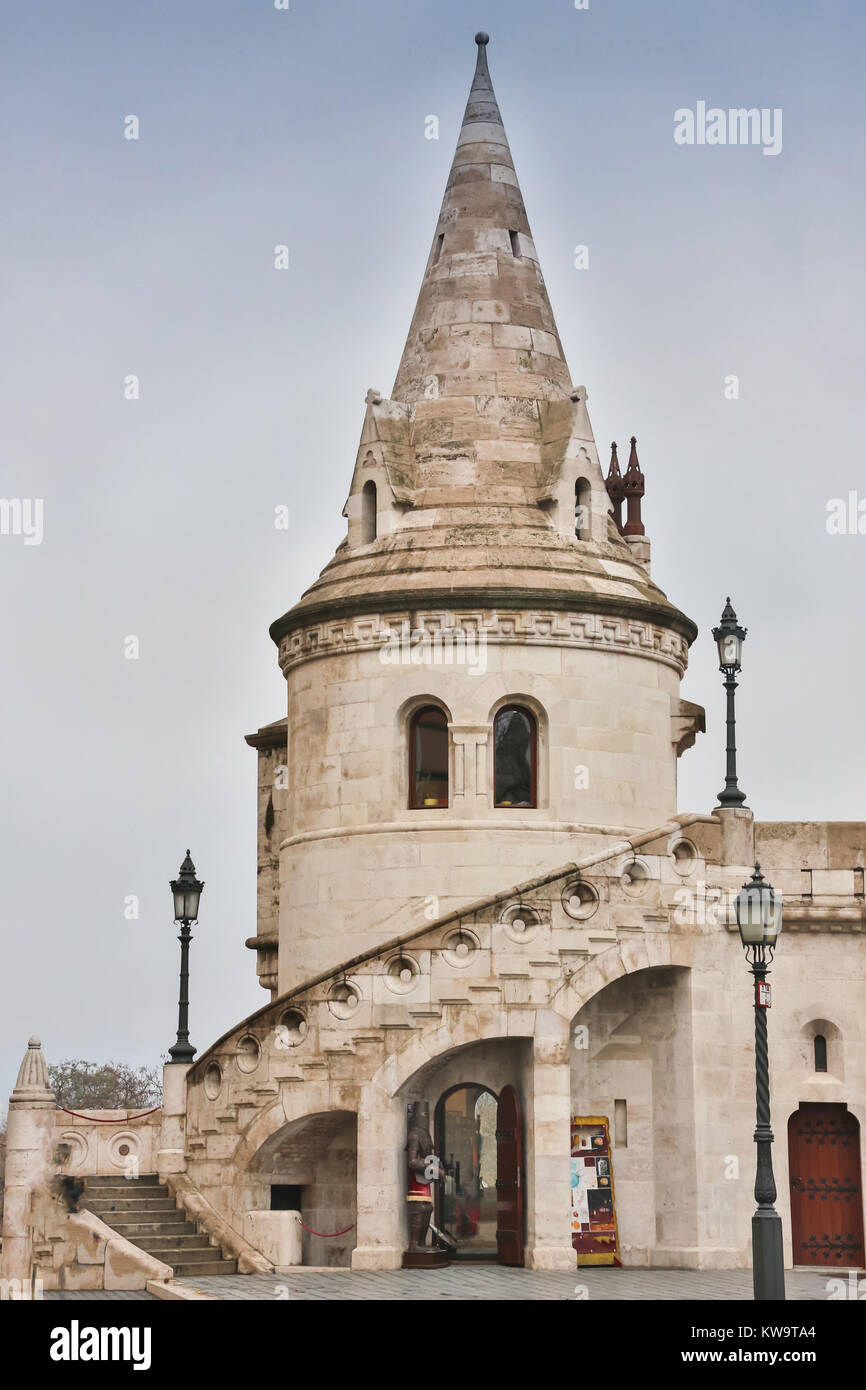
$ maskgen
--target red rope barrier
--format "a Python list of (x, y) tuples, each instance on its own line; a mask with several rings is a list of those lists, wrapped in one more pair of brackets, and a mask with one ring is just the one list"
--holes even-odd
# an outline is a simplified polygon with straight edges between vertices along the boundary
[(325, 1238), (332, 1238), (340, 1236), (347, 1233), (355, 1228), (355, 1223), (339, 1231), (331, 1233), (322, 1233), (311, 1228), (304, 1223), (298, 1215), (297, 1217), (298, 1223), (307, 1231), (313, 1235)]
[(94, 1123), (107, 1123), (118, 1124), (129, 1123), (141, 1119), (162, 1109), (161, 1105), (152, 1109), (135, 1116), (128, 1116), (124, 1118), (114, 1119), (87, 1116), (70, 1110), (65, 1107), (59, 1106), (58, 1109), (75, 1117)]

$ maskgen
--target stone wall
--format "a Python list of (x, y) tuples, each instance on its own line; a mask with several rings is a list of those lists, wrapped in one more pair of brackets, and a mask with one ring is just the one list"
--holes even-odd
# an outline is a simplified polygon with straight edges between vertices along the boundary
[[(489, 642), (486, 673), (473, 677), (455, 667), (383, 666), (377, 649), (329, 654), (289, 669), (290, 829), (281, 849), (279, 992), (312, 975), (459, 905), (600, 847), (607, 839), (664, 821), (676, 807), (676, 767), (673, 722), (680, 672), (651, 645), (607, 646)], [(525, 704), (538, 716), (538, 808), (494, 808), (492, 723), (497, 707), (512, 701)], [(430, 701), (441, 705), (449, 718), (451, 749), (451, 806), (408, 810), (408, 726), (413, 710)]]

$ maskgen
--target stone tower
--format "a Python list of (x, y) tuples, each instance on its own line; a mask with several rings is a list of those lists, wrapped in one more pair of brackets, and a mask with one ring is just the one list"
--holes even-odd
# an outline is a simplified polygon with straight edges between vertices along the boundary
[[(476, 69), (410, 329), (390, 400), (370, 390), (346, 508), (347, 537), (315, 583), (270, 629), (288, 685), (288, 717), (250, 737), (260, 756), (260, 912), (256, 948), (261, 983), (279, 992), (446, 911), (604, 845), (610, 838), (663, 822), (676, 810), (676, 759), (702, 725), (702, 711), (678, 698), (694, 626), (651, 580), (643, 525), (619, 529), (601, 469), (582, 387), (572, 385), (487, 66), (487, 36), (479, 33)], [(526, 783), (510, 796), (503, 794), (505, 748), (520, 733)], [(640, 518), (638, 496), (629, 501), (629, 519)], [(417, 764), (431, 757), (440, 764), (433, 773)], [(435, 795), (419, 797), (420, 776)]]

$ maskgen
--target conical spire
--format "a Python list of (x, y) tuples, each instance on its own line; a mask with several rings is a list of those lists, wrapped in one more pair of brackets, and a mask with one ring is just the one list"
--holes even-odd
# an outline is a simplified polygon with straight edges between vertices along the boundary
[(28, 1049), (21, 1063), (11, 1100), (15, 1102), (40, 1101), (54, 1101), (54, 1096), (50, 1084), (48, 1071), (44, 1056), (41, 1050), (41, 1040), (34, 1035), (28, 1042)]
[[(348, 535), (318, 579), (270, 629), (286, 663), (293, 660), (304, 624), (353, 613), (417, 611), (425, 606), (453, 611), (508, 605), (577, 608), (663, 612), (691, 642), (695, 626), (676, 611), (648, 576), (648, 545), (609, 526), (607, 494), (582, 387), (571, 385), (487, 64), (487, 34), (477, 34), (477, 64), (419, 296), (390, 399), (369, 391), (346, 509)], [(588, 523), (575, 535), (575, 506), (588, 509)]]
[[(454, 421), (456, 438), (486, 437), (473, 428), (479, 421), (508, 418), (510, 408), (492, 406), (492, 400), (538, 401), (567, 399), (571, 382), (531, 235), (527, 216), (487, 64), (487, 34), (477, 34), (477, 64), (421, 290), (392, 393), (393, 401), (418, 405), (415, 420), (436, 419), (441, 438), (443, 420)], [(529, 407), (513, 412), (526, 424)]]
[(645, 480), (638, 461), (636, 446), (636, 437), (632, 436), (630, 442), (631, 447), (628, 465), (623, 480), (623, 486), (627, 509), (627, 520), (622, 532), (626, 536), (642, 536), (646, 533), (641, 517), (641, 500), (645, 492)]
[(616, 441), (611, 442), (611, 456), (609, 469), (605, 482), (607, 491), (613, 506), (613, 514), (615, 522), (621, 535), (623, 531), (622, 514), (622, 502), (625, 496), (623, 480), (618, 461)]

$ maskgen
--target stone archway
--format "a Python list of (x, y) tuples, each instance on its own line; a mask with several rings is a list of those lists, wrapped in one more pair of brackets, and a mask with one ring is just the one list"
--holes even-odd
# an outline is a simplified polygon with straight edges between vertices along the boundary
[(247, 1210), (281, 1212), (288, 1216), (297, 1212), (302, 1222), (300, 1244), (303, 1265), (348, 1266), (355, 1243), (357, 1171), (357, 1117), (353, 1111), (331, 1110), (302, 1115), (273, 1130), (252, 1155), (242, 1176), (243, 1200)]
[[(574, 1117), (597, 1117), (607, 1122), (610, 1145), (606, 1185), (611, 1187), (619, 1236), (619, 1258), (625, 1247), (629, 1264), (677, 1263), (698, 1245), (698, 1222), (695, 1093), (694, 1089), (691, 972), (686, 965), (658, 963), (614, 978), (580, 1008), (572, 1023), (571, 1102)], [(587, 1212), (581, 1215), (586, 1230)]]

